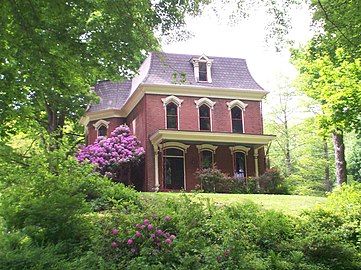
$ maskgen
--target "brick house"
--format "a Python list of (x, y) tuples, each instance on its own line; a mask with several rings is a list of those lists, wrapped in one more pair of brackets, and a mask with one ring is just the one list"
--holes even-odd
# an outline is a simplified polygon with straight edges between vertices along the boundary
[(238, 177), (257, 176), (264, 173), (266, 165), (264, 148), (275, 136), (263, 134), (262, 99), (268, 94), (251, 76), (244, 59), (219, 57), (213, 57), (163, 53), (151, 53), (141, 66), (137, 75), (131, 80), (123, 82), (100, 81), (94, 88), (101, 101), (90, 106), (80, 121), (86, 128), (87, 143), (91, 143), (100, 135), (109, 135), (119, 124), (127, 124), (141, 142), (146, 152), (143, 164), (132, 172), (132, 181), (138, 189), (147, 191), (158, 190), (193, 190), (198, 184), (194, 174), (198, 168), (210, 166), (215, 163), (218, 168), (224, 172)]

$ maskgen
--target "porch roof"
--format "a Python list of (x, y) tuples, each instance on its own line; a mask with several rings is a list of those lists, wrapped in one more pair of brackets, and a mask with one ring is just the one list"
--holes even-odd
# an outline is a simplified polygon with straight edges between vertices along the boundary
[(150, 138), (150, 140), (154, 148), (157, 148), (159, 143), (163, 142), (174, 141), (182, 142), (187, 143), (206, 143), (219, 144), (236, 145), (240, 145), (259, 146), (266, 145), (273, 140), (277, 136), (273, 135), (267, 135), (247, 134), (215, 132), (195, 131), (172, 130), (168, 130), (160, 129), (153, 134)]

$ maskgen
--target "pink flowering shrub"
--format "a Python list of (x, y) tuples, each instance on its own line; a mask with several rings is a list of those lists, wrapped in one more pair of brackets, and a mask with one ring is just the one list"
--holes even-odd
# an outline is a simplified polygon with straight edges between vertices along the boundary
[(156, 226), (151, 223), (149, 219), (144, 219), (143, 222), (135, 224), (133, 230), (129, 231), (128, 236), (123, 239), (119, 239), (118, 232), (120, 231), (115, 228), (111, 230), (112, 241), (110, 245), (111, 248), (114, 249), (126, 247), (131, 256), (136, 256), (140, 254), (142, 249), (150, 250), (154, 254), (162, 252), (169, 252), (176, 238), (175, 234), (170, 232), (165, 229), (162, 229), (162, 227), (166, 227), (166, 223), (170, 222), (171, 218), (170, 216), (166, 216), (163, 220), (164, 226)]
[(85, 162), (89, 162), (95, 165), (98, 172), (114, 180), (118, 181), (127, 182), (125, 178), (128, 172), (129, 175), (130, 164), (133, 164), (140, 160), (144, 153), (144, 149), (135, 136), (131, 134), (128, 125), (121, 125), (114, 130), (109, 137), (98, 137), (94, 143), (84, 147), (80, 148), (76, 156), (78, 161), (82, 163)]

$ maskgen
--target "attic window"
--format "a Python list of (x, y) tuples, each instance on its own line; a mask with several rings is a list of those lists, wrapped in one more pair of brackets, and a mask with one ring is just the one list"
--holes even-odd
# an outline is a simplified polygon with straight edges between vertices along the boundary
[(199, 62), (199, 81), (203, 81), (207, 82), (207, 66), (206, 62)]
[(211, 68), (213, 60), (204, 55), (200, 56), (202, 57), (194, 58), (193, 58), (189, 61), (193, 64), (195, 81), (198, 82), (205, 82), (212, 83)]

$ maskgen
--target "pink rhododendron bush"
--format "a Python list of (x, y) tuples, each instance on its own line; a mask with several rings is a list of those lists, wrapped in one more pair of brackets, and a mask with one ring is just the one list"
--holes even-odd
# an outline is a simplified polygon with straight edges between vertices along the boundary
[(116, 181), (125, 182), (126, 184), (130, 184), (129, 177), (130, 167), (140, 161), (140, 160), (144, 154), (144, 149), (135, 136), (131, 134), (128, 125), (121, 125), (114, 130), (109, 137), (98, 137), (94, 143), (84, 147), (80, 148), (77, 154), (77, 158), (80, 163), (89, 162), (95, 165), (97, 171), (106, 176)]

